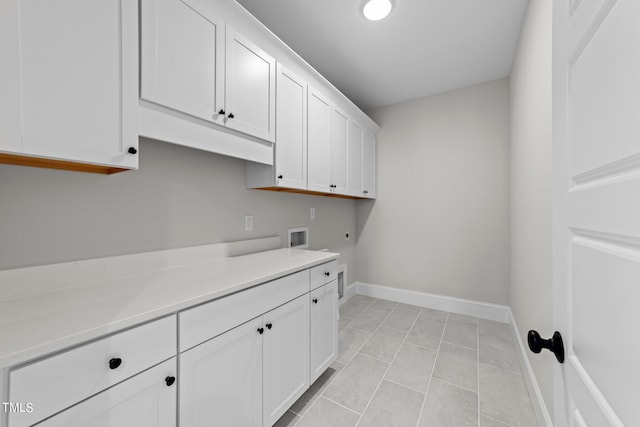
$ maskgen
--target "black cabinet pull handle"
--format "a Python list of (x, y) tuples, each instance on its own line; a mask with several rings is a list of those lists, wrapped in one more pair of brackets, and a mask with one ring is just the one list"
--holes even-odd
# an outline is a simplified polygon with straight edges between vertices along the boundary
[(225, 115), (225, 113), (224, 109), (220, 109), (218, 113), (220, 115)]
[(312, 300), (314, 304), (317, 304), (318, 303), (318, 299), (316, 298), (315, 298)]
[(129, 147), (127, 151), (128, 153), (133, 155), (137, 154), (137, 149), (134, 147)]
[(283, 175), (278, 175), (277, 179), (283, 179)]
[(530, 330), (528, 333), (528, 345), (531, 351), (535, 353), (540, 353), (543, 348), (550, 350), (555, 355), (558, 362), (563, 363), (564, 361), (564, 347), (561, 334), (557, 331), (555, 331), (551, 339), (542, 339), (538, 332), (534, 330)]
[(272, 323), (268, 323), (265, 325), (269, 331), (272, 327), (273, 326)]
[(113, 370), (117, 369), (122, 363), (122, 359), (120, 358), (113, 358), (109, 360), (109, 368)]
[(233, 119), (235, 117), (233, 113), (229, 113), (228, 116), (229, 119)]
[(173, 376), (168, 376), (165, 378), (165, 382), (167, 386), (172, 386), (175, 382), (176, 378)]
[(330, 272), (326, 272), (323, 274), (327, 277), (331, 276), (330, 275)]
[(264, 330), (265, 329), (261, 327), (257, 329), (257, 331), (259, 334), (263, 334)]
[(368, 190), (364, 190), (363, 192), (364, 194), (368, 194), (369, 193)]

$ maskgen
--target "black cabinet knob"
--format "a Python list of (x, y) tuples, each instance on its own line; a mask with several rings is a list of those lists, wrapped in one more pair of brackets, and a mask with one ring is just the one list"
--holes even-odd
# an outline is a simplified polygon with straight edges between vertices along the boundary
[(331, 276), (330, 275), (330, 272), (326, 272), (323, 274), (327, 277)]
[(127, 152), (132, 155), (137, 154), (137, 149), (134, 147), (129, 147)]
[(368, 190), (364, 190), (363, 192), (364, 194), (368, 194), (369, 193)]
[(165, 378), (165, 382), (167, 386), (172, 386), (175, 382), (176, 378), (173, 376), (168, 376)]
[(264, 330), (265, 329), (261, 327), (257, 329), (257, 331), (259, 334), (263, 334)]
[(225, 113), (224, 109), (220, 109), (218, 113), (220, 115), (225, 115)]
[(272, 323), (268, 323), (265, 325), (269, 331), (272, 327), (273, 326)]
[(283, 179), (283, 175), (278, 175), (277, 179)]
[(229, 119), (233, 119), (235, 117), (233, 113), (229, 113), (228, 116)]
[(550, 350), (555, 355), (558, 362), (563, 363), (564, 361), (564, 347), (561, 334), (557, 331), (555, 331), (551, 339), (542, 339), (538, 332), (534, 330), (530, 330), (528, 333), (528, 345), (531, 351), (535, 353), (540, 353), (543, 348)]
[(113, 370), (118, 368), (122, 363), (122, 359), (120, 358), (113, 358), (109, 360), (109, 368)]
[(314, 304), (317, 304), (318, 303), (318, 299), (316, 298), (315, 298), (312, 300)]

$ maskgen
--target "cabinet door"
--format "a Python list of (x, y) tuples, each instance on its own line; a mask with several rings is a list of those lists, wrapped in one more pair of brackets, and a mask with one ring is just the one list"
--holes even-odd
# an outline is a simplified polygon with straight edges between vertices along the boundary
[(224, 23), (213, 14), (198, 0), (141, 0), (141, 98), (205, 120), (223, 124), (225, 114), (218, 114), (224, 107)]
[(275, 141), (275, 86), (276, 60), (227, 25), (226, 36), (226, 89), (225, 100), (227, 116), (225, 123), (227, 127), (271, 142)]
[(338, 352), (338, 307), (337, 280), (335, 280), (311, 292), (309, 296), (311, 301), (310, 308), (310, 383), (312, 383), (336, 360)]
[(358, 197), (363, 197), (363, 144), (363, 128), (356, 122), (350, 120), (349, 131), (349, 194)]
[(176, 359), (172, 358), (105, 391), (68, 409), (37, 425), (41, 427), (176, 427)]
[(331, 122), (332, 108), (328, 101), (320, 94), (309, 87), (308, 96), (308, 189), (316, 191), (329, 192), (331, 188), (331, 169), (330, 165), (331, 157), (330, 145), (331, 143)]
[(333, 186), (333, 192), (341, 194), (348, 194), (349, 162), (349, 149), (348, 145), (349, 131), (349, 117), (342, 111), (334, 108), (332, 112), (331, 131), (331, 147), (330, 151), (331, 159), (331, 179)]
[(199, 427), (212, 425), (257, 427), (262, 425), (262, 347), (263, 335), (258, 332), (262, 325), (262, 318), (257, 318), (180, 354), (180, 427)]
[(283, 187), (303, 189), (307, 188), (307, 90), (306, 83), (292, 74), (280, 64), (277, 64), (277, 99), (275, 161), (276, 184)]
[(372, 198), (376, 198), (376, 184), (375, 176), (376, 172), (375, 157), (375, 136), (364, 130), (363, 139), (363, 162), (362, 166), (363, 174), (363, 193), (364, 197)]
[(308, 295), (304, 295), (278, 308), (267, 313), (263, 317), (265, 326), (263, 356), (264, 387), (263, 402), (264, 408), (263, 425), (271, 427), (304, 392), (309, 386), (309, 302)]
[(126, 0), (64, 0), (52, 2), (35, 0), (22, 0), (7, 3), (18, 3), (19, 57), (9, 59), (10, 64), (17, 59), (20, 65), (20, 104), (13, 107), (20, 110), (22, 129), (22, 153), (33, 156), (131, 168), (137, 167), (137, 156), (126, 153), (129, 148), (138, 146), (137, 120), (138, 75), (138, 3)]

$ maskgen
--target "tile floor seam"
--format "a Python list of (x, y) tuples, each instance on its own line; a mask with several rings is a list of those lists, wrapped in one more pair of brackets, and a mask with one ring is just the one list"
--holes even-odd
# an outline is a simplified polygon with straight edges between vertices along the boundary
[[(306, 415), (321, 397), (325, 397), (326, 400), (333, 400), (329, 399), (324, 396), (324, 393), (333, 383), (340, 375), (347, 365), (345, 363), (341, 370), (333, 377), (328, 381), (326, 386), (324, 390), (319, 394), (309, 401), (309, 406), (307, 410), (302, 414), (296, 412), (290, 408), (289, 410), (295, 414), (302, 418)], [(336, 363), (341, 363), (340, 361)], [(333, 402), (336, 403), (338, 402)]]
[(422, 394), (427, 394), (424, 392), (406, 385), (391, 379), (387, 378), (384, 378), (382, 379), (386, 381), (410, 390)]
[(486, 414), (480, 413), (480, 416), (487, 418), (493, 421), (497, 421), (498, 422), (506, 425), (509, 427), (514, 427), (514, 425), (498, 419), (494, 417), (490, 416)]
[[(373, 336), (375, 332), (372, 333), (367, 331), (363, 331), (359, 329), (354, 328), (350, 328), (361, 332), (365, 332), (370, 335), (358, 348), (356, 352), (354, 354), (348, 361), (344, 362), (340, 361), (341, 360), (335, 359), (339, 362), (342, 363), (346, 366), (359, 354), (362, 349), (362, 348)], [(348, 327), (343, 328), (347, 330)]]
[(320, 395), (317, 400), (324, 399), (341, 407), (359, 416), (359, 418), (362, 414), (346, 406), (323, 395)]
[(478, 347), (475, 348), (462, 345), (448, 341), (443, 338), (442, 342), (448, 344), (452, 345), (466, 349), (471, 350), (478, 351)]
[(440, 351), (444, 336), (444, 334), (447, 324), (449, 316), (448, 311), (445, 319), (444, 326), (441, 335), (433, 365), (425, 393), (425, 396), (423, 400), (419, 415), (417, 422), (416, 427), (419, 427), (423, 414), (426, 401), (433, 377), (435, 370)]
[(440, 378), (436, 378), (438, 381), (448, 385), (451, 386), (462, 389), (463, 390), (474, 393), (479, 395), (478, 391), (459, 385), (442, 379)]
[[(377, 385), (373, 393), (369, 399), (365, 407), (361, 416), (356, 424), (356, 427), (359, 425), (370, 404), (378, 391), (381, 385), (389, 371), (391, 367), (395, 361), (402, 347), (405, 343), (411, 329), (415, 324), (419, 316), (420, 310), (413, 321), (402, 342), (399, 346), (394, 355), (394, 356), (389, 364)], [(379, 327), (382, 327), (382, 323)], [(390, 311), (389, 315), (392, 313)]]
[(499, 367), (489, 363), (481, 362), (479, 362), (492, 368), (494, 368), (504, 372), (512, 374), (521, 376), (523, 379), (524, 381), (524, 375), (522, 371), (518, 372), (513, 371)]

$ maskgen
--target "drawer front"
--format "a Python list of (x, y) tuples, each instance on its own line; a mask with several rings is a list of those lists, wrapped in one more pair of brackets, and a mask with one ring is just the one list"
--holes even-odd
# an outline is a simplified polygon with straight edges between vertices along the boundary
[[(165, 318), (119, 333), (31, 364), (12, 370), (9, 375), (9, 398), (11, 402), (32, 403), (33, 413), (9, 413), (9, 426), (14, 427), (28, 426), (134, 375), (176, 354), (177, 331), (175, 315)], [(118, 366), (116, 359), (122, 360)]]
[(308, 292), (309, 288), (309, 274), (308, 269), (282, 278), (256, 286), (229, 296), (224, 297), (194, 308), (179, 313), (180, 333), (179, 350), (182, 352), (229, 330), (274, 308), (279, 306)]
[(337, 279), (337, 269), (338, 271), (337, 259), (329, 262), (316, 266), (310, 269), (310, 291), (315, 289), (333, 280)]

